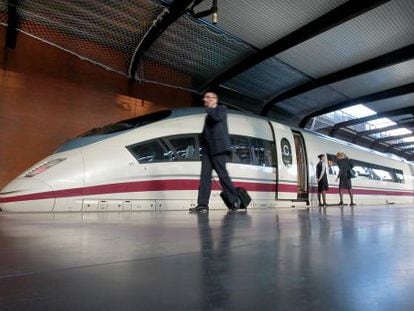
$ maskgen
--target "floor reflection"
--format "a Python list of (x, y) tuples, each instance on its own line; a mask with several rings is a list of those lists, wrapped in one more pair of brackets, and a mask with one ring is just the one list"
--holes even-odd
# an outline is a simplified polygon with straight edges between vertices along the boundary
[(250, 221), (250, 216), (244, 211), (238, 212), (228, 212), (222, 219), (218, 239), (214, 240), (210, 224), (209, 214), (205, 213), (197, 214), (198, 220), (198, 224), (201, 252), (201, 282), (202, 310), (226, 310), (230, 301), (231, 291), (229, 284), (231, 284), (229, 272), (232, 265), (236, 264), (238, 258), (232, 258), (231, 250), (235, 227), (235, 223), (242, 224)]
[(414, 265), (412, 249), (414, 249), (414, 209), (410, 207), (358, 207), (279, 211), (272, 209), (230, 213), (219, 211), (196, 215), (180, 212), (124, 213), (0, 214), (0, 302), (1, 310), (24, 310), (28, 305), (37, 310), (58, 310), (64, 304), (67, 309), (100, 310), (252, 310), (412, 310), (414, 299), (411, 294), (414, 289)]

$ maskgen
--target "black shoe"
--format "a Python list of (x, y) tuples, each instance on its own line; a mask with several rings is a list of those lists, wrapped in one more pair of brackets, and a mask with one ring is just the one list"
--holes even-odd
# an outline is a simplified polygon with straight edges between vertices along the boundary
[(204, 213), (208, 212), (209, 208), (207, 205), (202, 205), (200, 204), (195, 207), (189, 209), (189, 212), (192, 213)]
[(352, 203), (351, 201), (350, 206), (355, 206), (356, 205), (353, 201)]
[(344, 204), (342, 201), (338, 203), (338, 206), (343, 206)]

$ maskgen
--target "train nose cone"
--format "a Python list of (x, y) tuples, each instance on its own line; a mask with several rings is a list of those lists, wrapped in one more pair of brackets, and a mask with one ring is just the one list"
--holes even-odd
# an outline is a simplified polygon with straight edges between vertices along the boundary
[(18, 177), (3, 188), (0, 193), (0, 206), (3, 211), (14, 212), (48, 212), (52, 211), (55, 203), (54, 193), (51, 187), (46, 183), (33, 177)]

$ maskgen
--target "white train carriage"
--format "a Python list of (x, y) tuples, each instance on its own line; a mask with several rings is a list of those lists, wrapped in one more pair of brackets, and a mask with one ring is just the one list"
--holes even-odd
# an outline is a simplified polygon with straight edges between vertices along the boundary
[[(337, 174), (339, 169), (336, 165), (336, 152), (342, 151), (353, 160), (356, 177), (352, 179), (352, 190), (357, 205), (388, 204), (414, 204), (413, 190), (414, 186), (413, 173), (413, 165), (406, 161), (392, 156), (388, 156), (368, 149), (321, 135), (317, 135), (303, 130), (302, 134), (307, 144), (307, 153), (309, 160), (310, 168), (315, 167), (318, 161), (317, 155), (321, 153), (326, 153), (327, 159), (333, 162), (332, 166), (328, 168), (328, 180), (330, 188), (327, 194), (328, 204), (334, 204), (339, 202)], [(311, 192), (310, 199), (313, 204), (317, 204), (317, 184), (314, 174), (311, 179)], [(349, 198), (345, 189), (344, 194), (345, 203)]]
[[(203, 109), (194, 108), (164, 111), (124, 121), (91, 131), (65, 144), (56, 152), (24, 172), (4, 188), (0, 194), (0, 207), (5, 211), (19, 212), (84, 211), (184, 210), (196, 204), (200, 167), (199, 137), (204, 123), (205, 113)], [(393, 159), (380, 154), (326, 137), (299, 130), (249, 114), (230, 110), (228, 117), (229, 130), (232, 139), (233, 149), (227, 168), (235, 185), (247, 188), (253, 200), (251, 207), (279, 207), (304, 206), (316, 203), (316, 183), (314, 173), (318, 154), (326, 152), (330, 159), (338, 151), (343, 151), (355, 161), (358, 175), (353, 181), (356, 204), (413, 203), (413, 167), (405, 161)], [(226, 208), (219, 197), (220, 187), (217, 177), (213, 175), (213, 190), (209, 208)], [(329, 178), (331, 189), (328, 195), (328, 204), (338, 203), (337, 184), (332, 174)]]

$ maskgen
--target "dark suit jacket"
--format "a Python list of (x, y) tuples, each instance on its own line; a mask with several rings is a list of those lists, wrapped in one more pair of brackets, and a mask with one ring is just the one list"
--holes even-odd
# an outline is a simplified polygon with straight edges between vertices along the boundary
[[(322, 170), (322, 163), (323, 162), (319, 161), (316, 167), (316, 177), (318, 180), (321, 176)], [(324, 174), (321, 179), (327, 178), (327, 175), (328, 165), (326, 165), (326, 169), (324, 173)]]
[(203, 146), (210, 155), (216, 155), (222, 153), (227, 152), (231, 150), (231, 142), (230, 137), (228, 132), (227, 119), (227, 108), (224, 106), (218, 106), (215, 108), (207, 108), (207, 114), (202, 135), (203, 140), (202, 143)]
[(338, 177), (341, 179), (345, 179), (345, 178), (349, 179), (348, 174), (348, 173), (354, 166), (352, 160), (347, 157), (344, 157), (346, 158), (337, 161), (337, 162), (339, 169)]

